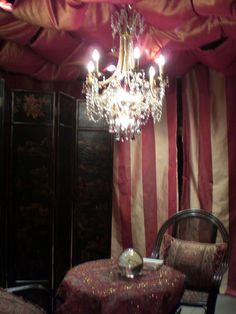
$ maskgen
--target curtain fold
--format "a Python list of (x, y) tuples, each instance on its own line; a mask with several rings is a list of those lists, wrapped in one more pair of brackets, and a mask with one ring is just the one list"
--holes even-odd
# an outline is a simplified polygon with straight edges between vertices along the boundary
[(113, 188), (112, 242), (112, 256), (116, 258), (124, 248), (133, 247), (139, 251), (144, 256), (149, 256), (153, 248), (158, 229), (168, 217), (177, 211), (178, 203), (177, 187), (176, 128), (176, 93), (175, 82), (172, 82), (168, 91), (161, 121), (154, 125), (151, 118), (147, 125), (142, 128), (142, 133), (136, 137), (134, 141), (122, 143), (117, 141), (114, 146)]
[(181, 203), (181, 209), (188, 208), (202, 208), (211, 212), (221, 220), (229, 232), (232, 249), (228, 273), (224, 277), (221, 287), (221, 292), (236, 296), (236, 268), (235, 270), (236, 256), (235, 252), (236, 244), (236, 237), (234, 231), (236, 227), (236, 199), (234, 191), (236, 180), (236, 173), (234, 165), (236, 158), (236, 144), (235, 140), (236, 130), (234, 119), (236, 113), (234, 96), (236, 80), (235, 77), (227, 77), (220, 73), (201, 65), (197, 66), (184, 77), (183, 82), (183, 149), (184, 153), (183, 158), (183, 189)]

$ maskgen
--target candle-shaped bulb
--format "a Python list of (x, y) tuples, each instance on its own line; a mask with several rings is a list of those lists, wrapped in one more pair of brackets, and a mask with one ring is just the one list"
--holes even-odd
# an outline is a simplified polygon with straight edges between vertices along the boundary
[(149, 69), (149, 78), (154, 78), (155, 74), (155, 69), (152, 65)]
[(112, 64), (111, 64), (105, 69), (110, 72), (114, 72), (116, 70), (116, 66)]
[(149, 79), (151, 87), (153, 86), (153, 83), (155, 74), (155, 70), (153, 66), (152, 65), (149, 69)]
[(163, 73), (163, 68), (165, 63), (165, 59), (163, 55), (161, 53), (158, 58), (155, 59), (155, 61), (158, 65), (159, 67), (159, 69), (160, 77)]
[(139, 59), (141, 54), (140, 50), (137, 46), (134, 48), (133, 55), (135, 62), (135, 68), (138, 69), (139, 67)]
[(87, 65), (87, 69), (89, 73), (90, 73), (94, 72), (95, 68), (93, 61), (89, 61), (89, 63)]
[(100, 55), (97, 49), (94, 49), (93, 53), (92, 54), (92, 59), (96, 62), (98, 62), (100, 58)]
[(99, 65), (98, 65), (99, 63), (100, 55), (97, 49), (94, 49), (94, 50), (92, 54), (92, 58), (95, 63), (96, 72), (98, 73), (99, 71)]
[(134, 59), (139, 59), (141, 54), (139, 47), (136, 46), (134, 49)]

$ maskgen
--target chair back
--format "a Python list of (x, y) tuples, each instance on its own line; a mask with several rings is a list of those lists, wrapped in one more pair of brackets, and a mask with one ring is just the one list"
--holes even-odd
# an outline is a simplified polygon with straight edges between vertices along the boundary
[[(153, 258), (160, 258), (160, 254), (162, 253), (162, 245), (166, 238), (165, 234), (168, 234), (176, 239), (185, 240), (184, 242), (182, 241), (174, 240), (175, 245), (183, 244), (182, 248), (178, 252), (185, 255), (185, 243), (188, 250), (186, 241), (192, 241), (196, 243), (200, 242), (199, 247), (207, 247), (207, 251), (210, 246), (204, 244), (209, 243), (219, 243), (219, 245), (224, 245), (225, 251), (218, 270), (212, 276), (207, 282), (206, 287), (202, 286), (196, 291), (207, 292), (209, 295), (206, 303), (207, 309), (207, 313), (214, 313), (214, 309), (216, 300), (223, 274), (227, 271), (230, 252), (230, 246), (228, 233), (221, 221), (211, 213), (202, 209), (185, 209), (175, 214), (164, 223), (157, 234), (156, 241), (151, 256)], [(186, 289), (190, 288), (192, 291), (191, 285), (189, 286), (187, 281)], [(202, 302), (194, 302), (198, 305), (202, 305)], [(186, 267), (189, 266), (187, 260)], [(206, 270), (207, 265), (205, 265), (205, 272)], [(174, 250), (177, 248), (174, 245)]]
[(157, 235), (153, 250), (151, 256), (153, 258), (160, 258), (160, 250), (163, 239), (165, 233), (169, 233), (174, 237), (180, 239), (191, 241), (195, 241), (205, 243), (211, 243), (222, 242), (226, 243), (228, 248), (225, 256), (225, 260), (227, 260), (229, 256), (229, 252), (230, 248), (228, 232), (220, 220), (215, 216), (213, 214), (202, 209), (185, 209), (175, 214), (168, 219), (161, 227)]

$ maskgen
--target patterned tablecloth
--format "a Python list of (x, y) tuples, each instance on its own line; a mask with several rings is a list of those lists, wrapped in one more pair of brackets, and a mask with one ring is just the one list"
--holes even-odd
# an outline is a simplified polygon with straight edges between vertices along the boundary
[(178, 304), (183, 292), (185, 278), (183, 274), (169, 267), (164, 265), (158, 270), (143, 270), (139, 277), (132, 279), (127, 279), (120, 276), (116, 261), (108, 259), (88, 262), (77, 266), (69, 270), (59, 287), (56, 295), (63, 300), (63, 304), (59, 306), (55, 313), (60, 314), (129, 314), (156, 314), (161, 313), (165, 314), (172, 313)]

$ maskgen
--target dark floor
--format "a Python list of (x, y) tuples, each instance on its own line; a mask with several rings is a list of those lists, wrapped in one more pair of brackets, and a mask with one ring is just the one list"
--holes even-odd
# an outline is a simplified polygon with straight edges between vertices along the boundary
[[(215, 314), (236, 314), (236, 298), (228, 296), (223, 295), (219, 295), (217, 301)], [(200, 308), (186, 307), (182, 307), (182, 309), (181, 314), (203, 314), (204, 312), (204, 310)]]

